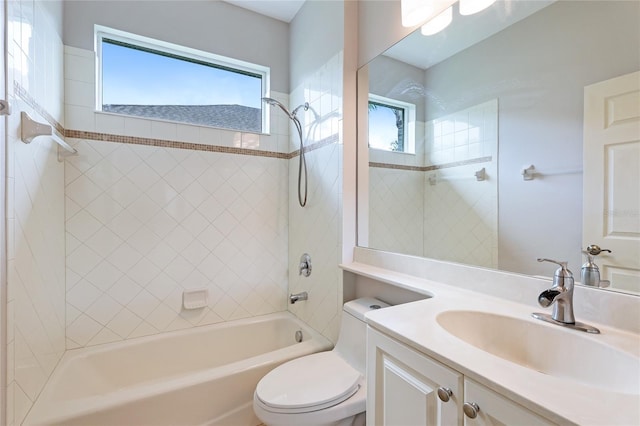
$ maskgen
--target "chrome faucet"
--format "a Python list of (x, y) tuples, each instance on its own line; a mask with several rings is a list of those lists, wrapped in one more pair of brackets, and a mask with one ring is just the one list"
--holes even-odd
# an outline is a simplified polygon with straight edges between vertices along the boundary
[(597, 328), (575, 321), (573, 306), (574, 280), (572, 272), (567, 267), (567, 262), (559, 262), (554, 260), (542, 258), (537, 258), (538, 262), (549, 262), (554, 263), (560, 266), (554, 273), (553, 284), (549, 289), (543, 291), (538, 297), (538, 303), (543, 307), (548, 307), (553, 305), (552, 315), (537, 313), (532, 314), (533, 317), (544, 321), (590, 333), (598, 334), (600, 332)]
[(299, 293), (290, 295), (290, 303), (293, 304), (294, 304), (299, 301), (303, 301), (308, 300), (308, 293), (306, 292), (307, 291)]
[(538, 297), (539, 304), (543, 307), (547, 307), (553, 304), (552, 320), (568, 324), (575, 324), (575, 319), (573, 311), (573, 302), (574, 280), (572, 272), (567, 269), (567, 262), (558, 262), (554, 260), (538, 258), (538, 262), (549, 262), (554, 263), (560, 266), (555, 272), (552, 287), (542, 292)]

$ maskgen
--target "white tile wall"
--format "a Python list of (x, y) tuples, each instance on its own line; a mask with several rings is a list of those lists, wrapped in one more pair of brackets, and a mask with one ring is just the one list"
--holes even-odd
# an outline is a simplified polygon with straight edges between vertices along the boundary
[(421, 256), (423, 255), (424, 172), (383, 168), (369, 167), (369, 246), (399, 253)]
[[(340, 262), (341, 240), (342, 145), (340, 128), (342, 124), (342, 53), (338, 53), (306, 80), (304, 84), (292, 91), (290, 105), (294, 107), (308, 101), (312, 109), (304, 114), (305, 146), (330, 137), (336, 137), (338, 142), (306, 153), (309, 191), (307, 205), (302, 209), (298, 204), (297, 191), (298, 157), (291, 159), (289, 167), (289, 290), (294, 293), (304, 291), (309, 292), (309, 300), (288, 306), (292, 312), (335, 343), (338, 335), (342, 298), (342, 274), (337, 266)], [(313, 269), (310, 277), (298, 276), (299, 257), (305, 252), (311, 254)], [(291, 149), (297, 149), (298, 139), (292, 130)]]
[(49, 137), (36, 138), (29, 146), (19, 141), (20, 127), (20, 111), (26, 111), (36, 120), (43, 122), (46, 120), (13, 93), (14, 82), (24, 88), (34, 100), (61, 124), (64, 120), (62, 104), (64, 92), (62, 58), (63, 46), (59, 35), (62, 23), (51, 15), (49, 6), (44, 7), (42, 1), (7, 1), (8, 40), (7, 46), (9, 99), (15, 112), (8, 119), (7, 158), (8, 307), (7, 388), (7, 421), (8, 425), (21, 424), (65, 349), (64, 302), (64, 164), (57, 162), (56, 145)]
[[(74, 140), (73, 144), (81, 154), (66, 161), (67, 288), (67, 348), (85, 346), (285, 310), (287, 286), (287, 160), (95, 141)], [(208, 307), (192, 311), (183, 310), (182, 294), (185, 289), (203, 287), (209, 290)]]
[[(68, 161), (66, 171), (67, 257), (67, 344), (69, 348), (95, 344), (278, 311), (286, 310), (288, 224), (287, 161), (270, 158), (79, 140), (77, 144), (80, 155)], [(262, 135), (162, 121), (121, 116), (94, 111), (94, 52), (65, 46), (65, 79), (70, 97), (66, 107), (68, 129), (248, 149), (289, 152), (288, 119), (272, 110), (270, 135)], [(197, 311), (182, 310), (182, 290), (195, 287), (208, 287), (210, 305)], [(286, 105), (289, 95), (270, 93)]]
[(497, 110), (498, 101), (495, 99), (428, 122), (426, 128), (426, 140), (425, 165), (431, 165), (462, 161), (487, 156), (495, 156), (497, 152), (497, 127), (498, 123)]
[[(466, 165), (426, 172), (424, 186), (424, 256), (436, 259), (440, 259), (486, 267), (496, 268), (498, 259), (497, 146), (497, 131), (498, 115), (497, 100), (492, 100), (427, 123), (427, 138), (426, 163), (431, 164), (450, 161), (462, 161), (485, 156), (492, 156), (491, 162)], [(485, 167), (487, 177), (486, 181), (476, 181), (473, 173)], [(432, 186), (428, 180), (430, 176), (437, 176), (437, 184)]]

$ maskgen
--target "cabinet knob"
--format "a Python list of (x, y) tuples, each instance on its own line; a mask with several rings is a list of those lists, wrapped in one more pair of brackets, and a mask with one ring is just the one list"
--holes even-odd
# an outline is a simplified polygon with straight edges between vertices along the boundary
[(437, 390), (437, 394), (439, 398), (442, 402), (448, 402), (453, 393), (452, 392), (450, 388), (444, 387), (439, 387)]
[(471, 419), (475, 419), (476, 418), (479, 411), (480, 411), (480, 407), (475, 403), (464, 402), (463, 407), (463, 411), (465, 415)]

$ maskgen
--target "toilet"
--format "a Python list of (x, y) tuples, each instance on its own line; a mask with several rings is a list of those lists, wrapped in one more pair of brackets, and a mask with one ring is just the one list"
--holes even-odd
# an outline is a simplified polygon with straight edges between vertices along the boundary
[(258, 384), (254, 393), (253, 409), (258, 418), (268, 426), (363, 426), (365, 422), (366, 398), (366, 325), (364, 317), (368, 311), (390, 306), (381, 301), (373, 298), (361, 298), (344, 303), (338, 342), (333, 350), (313, 354), (292, 360), (277, 367), (262, 378)]

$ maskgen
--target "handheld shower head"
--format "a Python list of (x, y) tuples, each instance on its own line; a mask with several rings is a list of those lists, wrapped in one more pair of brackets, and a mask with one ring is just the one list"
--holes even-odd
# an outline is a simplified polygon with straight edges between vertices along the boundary
[[(279, 107), (293, 122), (296, 128), (300, 142), (300, 155), (298, 175), (298, 200), (301, 207), (305, 207), (307, 200), (307, 171), (302, 131), (302, 125), (296, 114), (300, 108), (304, 108), (305, 111), (309, 110), (309, 104), (306, 102), (297, 107), (291, 112), (280, 102), (275, 99), (263, 96), (262, 101), (270, 105)], [(304, 195), (302, 192), (302, 173), (304, 169)]]
[(274, 106), (278, 106), (290, 119), (294, 120), (299, 109), (303, 107), (306, 112), (309, 108), (309, 104), (306, 102), (300, 105), (293, 110), (291, 113), (282, 103), (275, 99), (267, 97), (262, 97), (262, 101), (270, 105)]
[(263, 97), (262, 100), (263, 101), (272, 106), (278, 106), (289, 118), (293, 120), (295, 116), (295, 115), (290, 112), (282, 103), (275, 99), (267, 97)]

